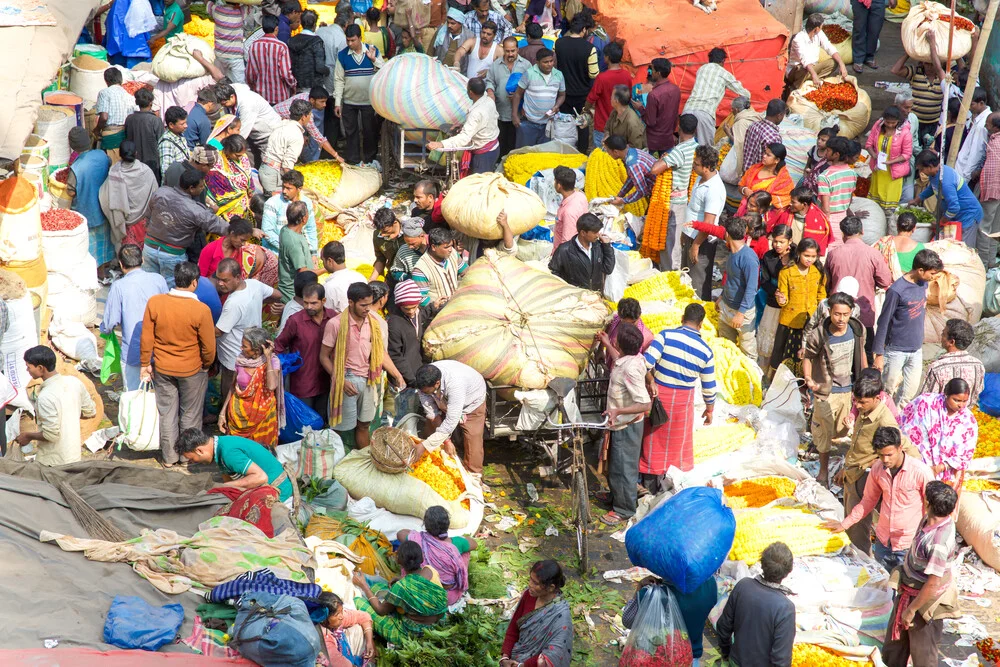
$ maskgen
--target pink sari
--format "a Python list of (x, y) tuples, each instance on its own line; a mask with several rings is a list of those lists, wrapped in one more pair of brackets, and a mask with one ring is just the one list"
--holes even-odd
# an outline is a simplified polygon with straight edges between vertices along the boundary
[(917, 447), (928, 466), (945, 465), (945, 469), (935, 477), (942, 481), (952, 484), (961, 477), (973, 456), (978, 436), (978, 424), (970, 410), (965, 408), (949, 416), (944, 395), (924, 393), (918, 396), (904, 408), (899, 417), (900, 430)]
[(424, 556), (424, 563), (438, 571), (442, 586), (447, 590), (448, 606), (455, 604), (468, 589), (468, 566), (470, 558), (469, 553), (461, 555), (456, 547), (447, 537), (442, 541), (422, 531), (410, 533), (406, 539), (421, 546)]

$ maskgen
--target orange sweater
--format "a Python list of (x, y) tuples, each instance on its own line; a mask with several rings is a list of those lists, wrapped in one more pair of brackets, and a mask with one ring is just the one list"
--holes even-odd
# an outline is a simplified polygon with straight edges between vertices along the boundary
[[(210, 366), (214, 362), (216, 354), (216, 337), (210, 309), (190, 293), (172, 290), (168, 293), (150, 297), (145, 311), (141, 339), (141, 365), (148, 366), (153, 358), (158, 372), (175, 377), (189, 377)], [(191, 294), (191, 298), (181, 295)]]

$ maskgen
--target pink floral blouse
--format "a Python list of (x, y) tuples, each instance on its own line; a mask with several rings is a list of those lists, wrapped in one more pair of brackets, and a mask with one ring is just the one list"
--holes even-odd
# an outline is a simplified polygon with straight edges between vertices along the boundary
[(899, 417), (900, 431), (911, 440), (921, 453), (924, 461), (930, 466), (944, 464), (946, 469), (935, 477), (939, 480), (949, 482), (954, 481), (956, 474), (952, 471), (964, 471), (973, 457), (978, 435), (978, 426), (975, 418), (969, 409), (965, 408), (950, 416), (945, 404), (946, 396), (938, 393), (926, 393), (918, 396), (904, 408)]

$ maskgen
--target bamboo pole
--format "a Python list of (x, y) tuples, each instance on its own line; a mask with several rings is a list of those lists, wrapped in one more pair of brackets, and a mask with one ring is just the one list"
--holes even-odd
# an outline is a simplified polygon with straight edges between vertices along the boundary
[(972, 60), (968, 79), (965, 89), (962, 102), (947, 159), (948, 166), (954, 167), (958, 154), (964, 131), (965, 120), (968, 114), (982, 62), (999, 6), (1000, 0), (990, 0), (983, 25)]

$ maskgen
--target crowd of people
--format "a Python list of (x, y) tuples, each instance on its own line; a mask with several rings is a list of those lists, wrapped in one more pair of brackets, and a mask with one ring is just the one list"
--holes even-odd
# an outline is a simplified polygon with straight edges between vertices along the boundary
[[(882, 658), (892, 667), (933, 665), (950, 599), (949, 565), (955, 557), (954, 506), (978, 436), (971, 410), (984, 386), (984, 365), (966, 352), (975, 335), (968, 321), (948, 319), (941, 339), (943, 354), (924, 371), (923, 345), (928, 286), (945, 268), (940, 256), (912, 237), (918, 220), (908, 211), (896, 216), (894, 232), (871, 246), (863, 242), (864, 221), (852, 210), (862, 150), (871, 162), (870, 198), (889, 212), (937, 196), (941, 213), (937, 234), (970, 245), (988, 269), (996, 266), (1000, 223), (1000, 118), (977, 87), (955, 168), (940, 163), (955, 126), (938, 124), (944, 78), (967, 76), (958, 63), (895, 63), (891, 72), (911, 83), (858, 140), (840, 135), (838, 126), (820, 130), (798, 183), (791, 178), (781, 132), (789, 91), (847, 67), (823, 31), (824, 16), (811, 14), (791, 41), (783, 96), (756, 100), (732, 73), (725, 48), (712, 48), (684, 103), (667, 58), (653, 58), (641, 86), (623, 65), (624, 47), (603, 37), (589, 8), (565, 16), (550, 2), (529, 2), (526, 14), (489, 0), (447, 3), (428, 31), (390, 6), (341, 2), (332, 26), (295, 0), (266, 0), (257, 8), (222, 1), (208, 4), (215, 27), (215, 59), (193, 53), (208, 74), (196, 80), (125, 92), (121, 70), (109, 67), (96, 103), (97, 127), (72, 129), (69, 191), (90, 232), (90, 251), (105, 274), (114, 275), (101, 324), (102, 334), (120, 330), (124, 390), (149, 383), (155, 391), (162, 465), (216, 462), (238, 494), (266, 492), (289, 502), (293, 484), (273, 454), (286, 419), (286, 394), (316, 413), (352, 448), (367, 448), (372, 430), (403, 403), (425, 414), (427, 447), (462, 445), (463, 466), (477, 478), (483, 472), (487, 383), (473, 368), (454, 360), (429, 361), (421, 347), (422, 336), (484, 249), (514, 255), (516, 242), (503, 212), (497, 220), (503, 239), (482, 243), (454, 233), (440, 212), (444, 192), (430, 179), (415, 184), (411, 211), (379, 208), (372, 217), (375, 264), (364, 276), (340, 241), (318, 244), (316, 208), (295, 165), (327, 158), (354, 165), (376, 163), (381, 121), (370, 102), (371, 81), (388, 59), (421, 52), (467, 75), (471, 109), (461, 129), (427, 148), (468, 153), (467, 173), (490, 172), (509, 151), (545, 142), (547, 124), (560, 112), (577, 118), (576, 149), (600, 149), (623, 164), (627, 179), (611, 203), (621, 207), (651, 196), (659, 174), (673, 171), (665, 247), (654, 263), (661, 272), (685, 270), (699, 299), (718, 302), (718, 332), (760, 367), (766, 386), (783, 365), (802, 378), (820, 485), (843, 488), (845, 519), (827, 524), (902, 578)], [(710, 425), (717, 396), (714, 353), (701, 334), (708, 313), (698, 302), (686, 307), (680, 327), (649, 331), (637, 300), (624, 298), (599, 340), (608, 372), (607, 413), (611, 427), (605, 525), (625, 524), (636, 514), (639, 496), (670, 490), (669, 467), (692, 467), (696, 388)], [(449, 513), (435, 506), (424, 516), (424, 530), (399, 534), (401, 579), (391, 582), (357, 575), (358, 612), (328, 595), (328, 629), (361, 624), (371, 658), (373, 632), (395, 644), (439, 622), (468, 587), (468, 561), (476, 540), (448, 537)], [(776, 542), (762, 555), (763, 576), (737, 583), (717, 625), (722, 655), (734, 664), (790, 664), (795, 611), (781, 582), (793, 568), (789, 547)], [(504, 640), (502, 667), (570, 664), (573, 626), (557, 562), (536, 562)], [(615, 267), (615, 252), (572, 169), (557, 166), (552, 177), (559, 196), (549, 271), (578, 288), (600, 292)], [(43, 382), (37, 395), (38, 431), (20, 433), (18, 444), (36, 443), (39, 462), (53, 466), (81, 459), (77, 423), (95, 409), (79, 381), (57, 373), (55, 353), (41, 345), (25, 354), (28, 372)], [(131, 66), (184, 28), (183, 0), (163, 0), (162, 29), (136, 39), (109, 20), (106, 43), (113, 62)], [(712, 579), (692, 595), (672, 590), (684, 613), (696, 661), (703, 654), (700, 631), (718, 596)], [(854, 71), (873, 68), (881, 20), (855, 8)], [(719, 146), (737, 145), (738, 206), (728, 205)], [(645, 580), (623, 616), (627, 627), (651, 587), (671, 584)], [(207, 386), (217, 375), (222, 399), (218, 415), (205, 413)], [(719, 127), (715, 116), (727, 92), (734, 93), (731, 119)], [(843, 466), (831, 477), (831, 451), (847, 442)], [(722, 254), (722, 292), (712, 274)], [(390, 398), (389, 383), (414, 399)], [(117, 0), (109, 11), (117, 16), (131, 3)], [(668, 417), (654, 420), (656, 403)]]

